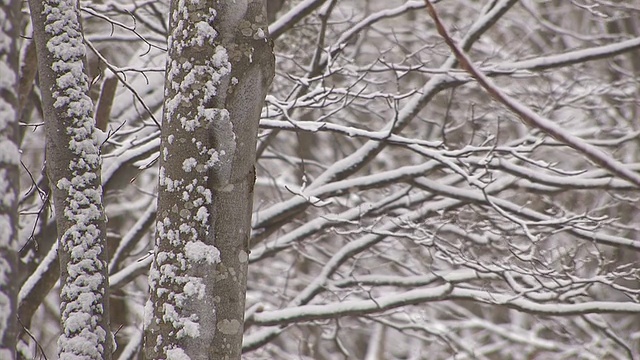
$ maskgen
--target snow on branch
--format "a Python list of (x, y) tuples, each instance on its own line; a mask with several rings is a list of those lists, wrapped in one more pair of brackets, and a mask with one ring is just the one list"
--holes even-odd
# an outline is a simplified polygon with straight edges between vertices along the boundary
[(439, 18), (435, 9), (429, 0), (425, 0), (428, 12), (434, 21), (439, 34), (441, 35), (456, 57), (464, 69), (468, 71), (489, 94), (520, 117), (525, 124), (539, 129), (548, 135), (578, 151), (596, 164), (611, 171), (614, 174), (631, 182), (640, 187), (640, 175), (629, 169), (623, 164), (594, 146), (573, 135), (552, 121), (539, 115), (526, 106), (502, 91), (485, 75), (474, 65), (470, 59), (458, 46), (450, 36)]
[(539, 71), (557, 67), (568, 66), (589, 61), (607, 58), (631, 51), (640, 48), (640, 36), (629, 40), (590, 48), (572, 51), (561, 54), (552, 55), (508, 63), (502, 63), (498, 64), (494, 67), (488, 67), (486, 72), (496, 72), (522, 70)]
[(321, 305), (306, 305), (257, 313), (252, 316), (253, 323), (263, 325), (280, 325), (295, 322), (302, 322), (334, 318), (351, 315), (363, 315), (380, 312), (404, 306), (446, 299), (468, 300), (508, 307), (524, 312), (545, 315), (553, 315), (566, 316), (597, 313), (640, 313), (640, 304), (631, 302), (618, 302), (596, 301), (572, 304), (552, 303), (537, 303), (514, 295), (494, 293), (482, 290), (455, 288), (450, 284), (433, 287), (413, 290), (368, 300), (353, 300)]
[(307, 132), (316, 132), (323, 131), (341, 134), (351, 137), (362, 137), (370, 140), (388, 142), (394, 144), (399, 144), (403, 145), (414, 144), (436, 148), (441, 146), (442, 142), (429, 141), (418, 139), (412, 139), (395, 134), (383, 131), (371, 131), (335, 124), (325, 122), (299, 121), (294, 122), (277, 120), (261, 119), (260, 123), (260, 127), (266, 129), (295, 130), (299, 130)]
[(440, 300), (448, 295), (453, 289), (451, 285), (447, 284), (425, 289), (418, 289), (368, 300), (359, 300), (345, 301), (338, 303), (323, 305), (306, 305), (295, 307), (257, 313), (253, 317), (254, 323), (265, 325), (273, 325), (304, 321), (310, 321), (352, 315), (362, 315), (379, 312), (392, 309), (399, 307), (430, 301)]
[(515, 295), (494, 293), (483, 290), (467, 289), (456, 288), (451, 291), (450, 298), (461, 300), (472, 300), (485, 303), (503, 306), (527, 313), (549, 316), (566, 316), (599, 313), (616, 313), (621, 314), (640, 313), (640, 303), (632, 302), (592, 301), (581, 303), (557, 303), (553, 302), (545, 303), (538, 303)]
[(275, 39), (298, 22), (303, 18), (326, 2), (326, 0), (305, 0), (295, 6), (285, 14), (279, 17), (274, 23), (269, 26), (269, 32), (272, 38)]

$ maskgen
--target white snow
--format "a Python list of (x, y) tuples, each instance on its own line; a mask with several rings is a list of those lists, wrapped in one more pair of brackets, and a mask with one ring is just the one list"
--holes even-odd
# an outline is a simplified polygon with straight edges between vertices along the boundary
[(197, 165), (197, 160), (191, 156), (183, 161), (182, 168), (185, 172), (191, 172), (193, 168)]
[(203, 46), (206, 40), (214, 40), (218, 34), (216, 30), (210, 25), (204, 21), (200, 21), (195, 24), (196, 30), (196, 35), (194, 38), (198, 46)]
[(199, 336), (199, 325), (194, 321), (198, 318), (194, 315), (187, 317), (181, 317), (178, 313), (173, 305), (166, 302), (163, 306), (163, 319), (164, 321), (172, 324), (174, 328), (178, 330), (176, 335), (178, 339), (188, 336), (194, 338)]
[(205, 295), (205, 284), (199, 278), (195, 278), (185, 284), (183, 290), (186, 296), (194, 298), (198, 300), (202, 300)]
[(205, 262), (211, 264), (215, 264), (220, 262), (220, 253), (218, 249), (214, 246), (208, 245), (200, 241), (194, 241), (188, 242), (185, 246), (185, 254), (188, 260), (195, 263), (201, 262)]
[(198, 209), (196, 214), (194, 218), (204, 226), (206, 226), (207, 222), (208, 222), (209, 214), (207, 208), (204, 206), (200, 206)]
[(222, 70), (222, 75), (226, 75), (230, 70), (230, 65), (226, 49), (221, 46), (217, 46), (214, 55), (212, 59), (213, 63), (213, 66)]
[(183, 349), (179, 348), (174, 348), (166, 351), (167, 359), (168, 360), (190, 360), (190, 357), (185, 353)]

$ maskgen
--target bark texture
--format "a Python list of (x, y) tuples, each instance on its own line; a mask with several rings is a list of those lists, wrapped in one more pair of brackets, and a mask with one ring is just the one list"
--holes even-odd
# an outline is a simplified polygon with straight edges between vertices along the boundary
[(231, 2), (174, 0), (171, 5), (169, 46), (161, 143), (157, 231), (153, 265), (150, 275), (151, 297), (146, 309), (145, 350), (148, 358), (240, 359), (242, 342), (248, 259), (248, 243), (255, 177), (254, 160), (260, 114), (266, 93), (274, 74), (274, 59), (271, 42), (268, 38), (264, 1), (237, 1)]
[(17, 44), (20, 22), (20, 1), (14, 0), (0, 0), (0, 15), (0, 81), (0, 358), (9, 360), (15, 358), (15, 349), (17, 329), (16, 315), (18, 283), (17, 268), (19, 169), (19, 134), (18, 121), (19, 117), (18, 104), (18, 49)]
[(111, 359), (112, 343), (108, 320), (108, 284), (105, 247), (106, 237), (106, 222), (102, 203), (101, 170), (101, 161), (92, 114), (93, 105), (88, 95), (88, 84), (85, 68), (86, 53), (82, 38), (82, 33), (76, 1), (72, 0), (29, 1), (38, 57), (38, 67), (45, 119), (47, 171), (53, 195), (58, 233), (61, 280), (61, 315), (62, 331), (58, 343), (59, 359)]

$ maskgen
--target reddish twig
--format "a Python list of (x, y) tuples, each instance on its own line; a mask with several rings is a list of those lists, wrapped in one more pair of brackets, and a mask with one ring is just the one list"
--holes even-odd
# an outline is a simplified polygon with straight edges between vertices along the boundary
[(435, 9), (429, 0), (425, 0), (428, 11), (436, 26), (437, 30), (456, 57), (461, 66), (465, 70), (494, 98), (520, 117), (525, 124), (538, 129), (579, 152), (596, 164), (618, 176), (640, 187), (640, 175), (629, 169), (624, 164), (592, 145), (573, 135), (552, 121), (542, 117), (526, 106), (503, 92), (485, 75), (475, 67), (469, 58), (457, 45), (450, 36), (440, 20)]

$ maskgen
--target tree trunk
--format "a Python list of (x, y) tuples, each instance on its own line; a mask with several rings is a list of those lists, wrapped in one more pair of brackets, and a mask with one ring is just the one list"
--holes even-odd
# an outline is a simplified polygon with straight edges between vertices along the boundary
[(0, 10), (0, 72), (3, 76), (0, 80), (0, 358), (8, 360), (15, 358), (15, 348), (17, 332), (16, 312), (19, 281), (17, 270), (18, 222), (19, 170), (19, 132), (18, 121), (19, 117), (18, 104), (18, 53), (17, 42), (20, 24), (20, 1), (14, 0), (2, 0)]
[(165, 88), (164, 118), (161, 137), (157, 232), (153, 266), (150, 275), (150, 298), (146, 313), (145, 351), (148, 359), (173, 358), (185, 355), (192, 359), (240, 359), (242, 339), (248, 258), (248, 243), (255, 176), (254, 160), (260, 114), (266, 93), (274, 74), (274, 59), (271, 43), (268, 39), (264, 1), (202, 2), (196, 4), (175, 0), (171, 4), (169, 47)]
[(38, 57), (40, 85), (42, 92), (46, 139), (46, 165), (53, 195), (58, 234), (61, 275), (61, 313), (62, 333), (58, 342), (60, 359), (80, 358), (85, 359), (111, 359), (112, 339), (108, 322), (108, 284), (105, 247), (106, 235), (106, 223), (102, 202), (102, 192), (100, 176), (101, 160), (92, 114), (93, 105), (88, 95), (88, 83), (84, 64), (86, 55), (76, 0), (30, 0), (30, 6)]

